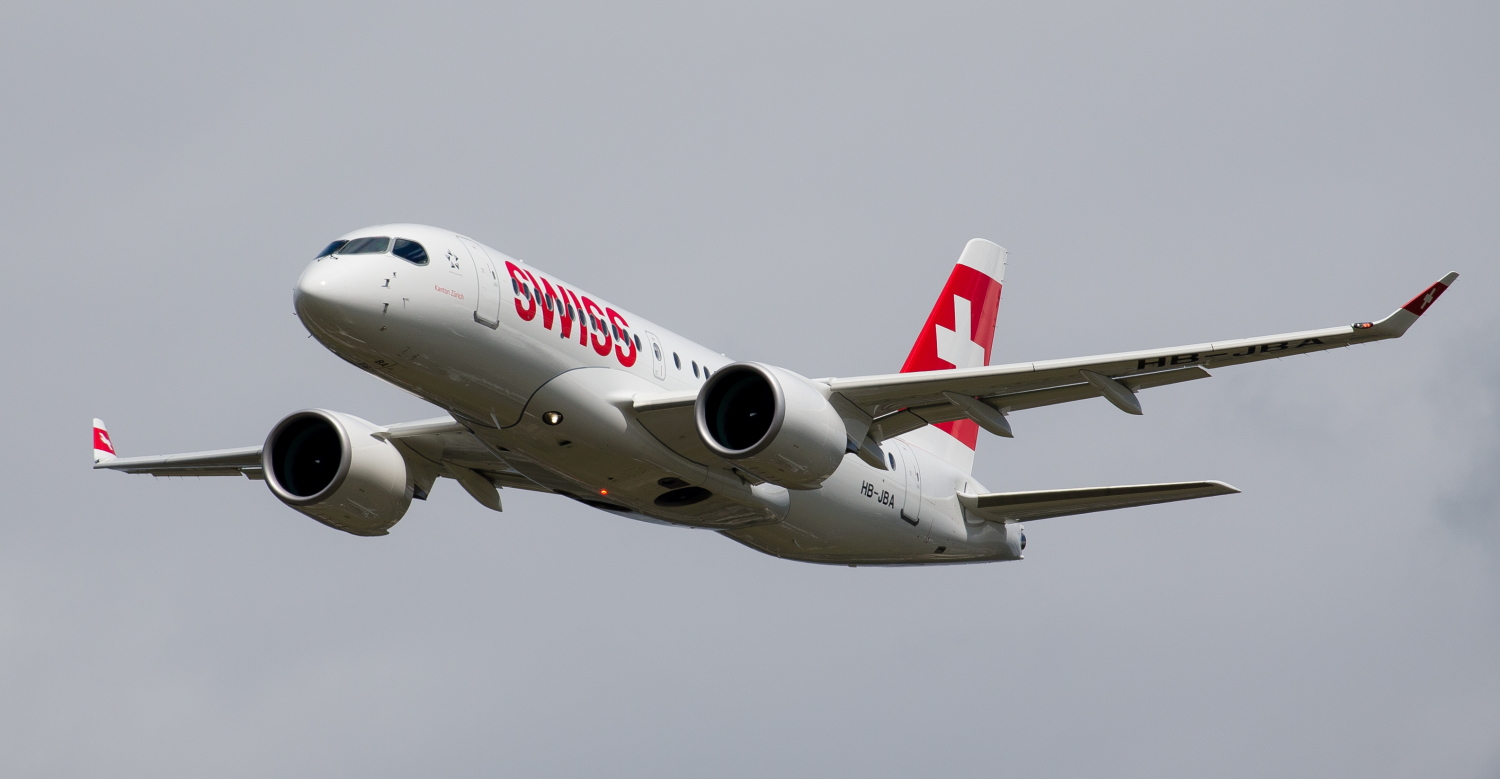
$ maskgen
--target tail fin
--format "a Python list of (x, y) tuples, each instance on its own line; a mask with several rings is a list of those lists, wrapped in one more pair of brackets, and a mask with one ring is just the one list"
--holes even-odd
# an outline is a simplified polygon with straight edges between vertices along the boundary
[[(987, 240), (974, 239), (967, 244), (902, 368), (901, 373), (960, 368), (982, 367), (989, 364), (1007, 254), (1005, 249)], [(906, 440), (948, 461), (965, 472), (971, 471), (978, 437), (978, 425), (970, 420), (964, 419), (926, 427), (903, 436)]]
[(116, 459), (117, 455), (104, 422), (97, 418), (93, 420), (93, 437), (94, 459), (95, 464), (101, 463)]

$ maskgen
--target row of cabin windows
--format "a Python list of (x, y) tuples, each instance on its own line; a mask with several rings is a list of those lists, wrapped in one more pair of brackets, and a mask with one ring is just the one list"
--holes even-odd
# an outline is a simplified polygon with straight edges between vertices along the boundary
[[(708, 379), (711, 375), (710, 370), (707, 365), (702, 366), (700, 375), (700, 369), (697, 361), (691, 361), (691, 368), (696, 379), (697, 378)], [(682, 362), (678, 354), (674, 352), (673, 357), (675, 367), (680, 371), (682, 368)]]
[[(333, 255), (380, 254), (388, 251), (417, 265), (428, 265), (428, 258), (424, 248), (415, 241), (397, 238), (392, 246), (390, 237), (367, 237), (332, 242), (318, 255), (317, 259)], [(533, 302), (538, 302), (550, 311), (565, 312), (568, 319), (576, 321), (583, 312), (554, 295), (534, 293), (529, 285), (523, 285), (512, 278), (513, 291)], [(639, 334), (632, 334), (591, 314), (587, 314), (590, 327), (601, 334), (608, 333), (618, 340), (632, 340), (638, 352), (644, 349)], [(694, 376), (705, 380), (712, 375), (707, 365), (700, 367), (696, 361), (690, 361)], [(682, 362), (678, 353), (672, 353), (676, 369), (682, 370)]]
[[(417, 265), (428, 265), (428, 257), (423, 247), (417, 242), (399, 238), (395, 239), (393, 247), (390, 237), (366, 237), (336, 241), (327, 246), (315, 259), (334, 255), (381, 254), (389, 252)], [(550, 294), (534, 293), (530, 286), (521, 284), (512, 277), (513, 291), (533, 302), (539, 302), (550, 311), (565, 312), (570, 320), (577, 321), (582, 312), (569, 303)], [(638, 352), (644, 349), (639, 335), (629, 333), (612, 323), (607, 323), (592, 314), (586, 314), (591, 328), (602, 334), (607, 332), (619, 340), (632, 340)], [(712, 375), (707, 365), (700, 367), (696, 361), (690, 361), (693, 376), (706, 380)], [(674, 365), (678, 370), (682, 370), (682, 361), (678, 353), (673, 353)], [(657, 358), (660, 359), (660, 351), (656, 350)]]
[(425, 266), (429, 261), (427, 253), (420, 243), (406, 239), (396, 238), (393, 243), (390, 237), (364, 237), (352, 239), (336, 241), (328, 245), (315, 259), (319, 259), (336, 254), (343, 256), (352, 255), (390, 253), (416, 265)]

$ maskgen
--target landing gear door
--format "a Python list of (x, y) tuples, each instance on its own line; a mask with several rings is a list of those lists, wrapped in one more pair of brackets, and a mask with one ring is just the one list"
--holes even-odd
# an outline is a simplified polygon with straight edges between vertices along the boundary
[(644, 334), (649, 343), (652, 360), (653, 372), (656, 379), (660, 380), (664, 380), (666, 373), (664, 354), (663, 349), (657, 337), (649, 331)]
[(492, 260), (481, 246), (472, 240), (459, 236), (472, 261), (477, 279), (478, 293), (476, 297), (474, 320), (490, 328), (498, 328), (501, 303), (500, 281)]

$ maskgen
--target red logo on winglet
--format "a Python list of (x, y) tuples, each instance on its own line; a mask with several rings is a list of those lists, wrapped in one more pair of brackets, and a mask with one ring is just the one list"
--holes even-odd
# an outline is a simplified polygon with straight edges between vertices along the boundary
[(1448, 286), (1441, 282), (1437, 282), (1406, 304), (1403, 309), (1418, 316), (1422, 315), (1446, 290)]

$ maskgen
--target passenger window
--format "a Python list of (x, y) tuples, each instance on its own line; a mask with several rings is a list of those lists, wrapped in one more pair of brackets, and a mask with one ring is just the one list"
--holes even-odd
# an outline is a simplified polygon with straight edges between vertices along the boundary
[(694, 376), (697, 377), (699, 376), (699, 369), (698, 365), (696, 361), (692, 361), (691, 365)]
[(642, 342), (638, 334), (633, 336), (633, 340), (637, 351), (643, 350)]
[(681, 361), (679, 356), (677, 353), (673, 353), (673, 357), (675, 366), (679, 371), (681, 368)]
[(888, 452), (888, 457), (891, 469), (895, 469), (894, 455), (889, 453)]
[(349, 242), (345, 240), (339, 240), (329, 244), (315, 259), (318, 259), (329, 256), (335, 253)]
[(364, 237), (350, 240), (338, 253), (345, 255), (366, 254), (375, 254), (384, 253), (389, 249), (390, 241), (389, 237)]
[(709, 368), (705, 365), (703, 368), (703, 378), (707, 380), (710, 376)]
[(428, 256), (422, 245), (414, 241), (397, 238), (394, 243), (393, 254), (419, 266), (424, 266), (428, 264)]

